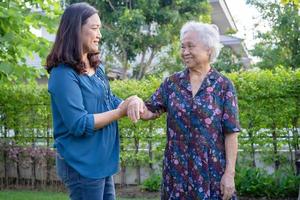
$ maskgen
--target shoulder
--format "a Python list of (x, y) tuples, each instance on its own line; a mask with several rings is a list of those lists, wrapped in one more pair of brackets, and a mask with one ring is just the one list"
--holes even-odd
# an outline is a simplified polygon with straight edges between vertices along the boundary
[(187, 70), (181, 70), (183, 71), (176, 72), (165, 79), (165, 81), (169, 82), (167, 83), (173, 82), (177, 82), (181, 79), (184, 78), (186, 71)]
[(63, 87), (66, 85), (71, 85), (69, 84), (73, 82), (77, 84), (78, 84), (79, 80), (79, 76), (75, 70), (69, 66), (65, 64), (60, 64), (52, 69), (50, 73), (50, 76), (48, 82), (48, 89), (51, 90), (59, 87)]
[(77, 78), (78, 76), (77, 72), (71, 67), (69, 65), (65, 64), (60, 64), (57, 66), (53, 67), (53, 69), (52, 69), (50, 74), (50, 78), (49, 80), (53, 79), (70, 78)]
[(52, 74), (63, 73), (69, 73), (73, 74), (71, 73), (77, 74), (73, 68), (67, 64), (60, 64), (52, 68), (50, 75)]
[(218, 84), (222, 85), (222, 88), (226, 90), (233, 90), (234, 88), (233, 82), (226, 76), (223, 74), (219, 72), (215, 69), (212, 70), (214, 70), (213, 72), (213, 76), (215, 76), (215, 78), (218, 83)]

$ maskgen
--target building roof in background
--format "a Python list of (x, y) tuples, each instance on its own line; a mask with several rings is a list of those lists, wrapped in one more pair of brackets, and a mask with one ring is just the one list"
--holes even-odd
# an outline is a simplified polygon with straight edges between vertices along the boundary
[(225, 46), (228, 46), (232, 48), (234, 52), (242, 57), (249, 57), (249, 55), (246, 47), (243, 41), (243, 39), (233, 36), (225, 35), (221, 35), (220, 39), (221, 43)]
[(225, 0), (209, 0), (209, 2), (212, 7), (212, 14), (211, 12), (212, 23), (218, 25), (221, 36), (221, 39), (220, 37), (221, 43), (225, 46), (229, 46), (233, 51), (233, 52), (242, 57), (242, 58), (249, 66), (250, 61), (249, 54), (245, 44), (243, 41), (243, 39), (233, 36), (226, 35), (227, 32), (231, 30), (237, 32), (238, 30), (230, 11), (227, 5)]
[(209, 2), (212, 7), (212, 11), (211, 15), (212, 19), (212, 23), (216, 24), (219, 28), (221, 34), (226, 34), (227, 31), (231, 30), (236, 31), (238, 30), (230, 11), (227, 5), (225, 0), (209, 0)]

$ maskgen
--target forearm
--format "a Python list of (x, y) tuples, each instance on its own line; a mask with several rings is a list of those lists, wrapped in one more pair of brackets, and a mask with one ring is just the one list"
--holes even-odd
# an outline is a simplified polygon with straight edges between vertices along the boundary
[(225, 173), (226, 173), (230, 174), (234, 176), (235, 174), (235, 168), (237, 156), (238, 146), (238, 134), (236, 133), (225, 134), (225, 143), (226, 161), (226, 166)]
[(119, 119), (125, 115), (126, 114), (122, 113), (120, 109), (115, 109), (113, 110), (101, 113), (94, 114), (94, 123), (95, 129), (99, 129), (102, 128), (107, 125)]

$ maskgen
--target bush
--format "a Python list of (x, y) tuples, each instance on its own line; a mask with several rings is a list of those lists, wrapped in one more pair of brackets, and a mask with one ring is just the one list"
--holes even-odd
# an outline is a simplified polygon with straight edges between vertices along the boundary
[(150, 177), (146, 179), (142, 184), (142, 189), (148, 191), (152, 192), (156, 192), (160, 190), (161, 186), (162, 179), (161, 175), (157, 174), (153, 174), (149, 176)]
[(297, 197), (299, 188), (300, 180), (300, 176), (295, 176), (292, 170), (286, 169), (282, 169), (272, 174), (268, 174), (265, 170), (257, 168), (238, 168), (236, 174), (236, 188), (239, 196), (256, 197), (280, 198), (285, 197)]
[[(280, 68), (269, 70), (246, 71), (227, 74), (236, 86), (239, 101), (240, 119), (243, 130), (239, 136), (239, 148), (243, 150), (244, 154), (243, 158), (248, 158), (249, 165), (255, 161), (255, 151), (259, 150), (267, 155), (260, 158), (269, 165), (272, 163), (280, 163), (280, 167), (289, 162), (290, 165), (294, 165), (294, 160), (287, 160), (287, 156), (282, 157), (278, 152), (282, 149), (288, 150), (292, 159), (294, 149), (299, 149), (299, 133), (298, 129), (300, 122), (300, 70), (293, 71)], [(33, 146), (46, 145), (49, 147), (53, 144), (52, 136), (50, 102), (49, 95), (47, 91), (47, 87), (35, 84), (0, 84), (0, 132), (1, 142), (5, 144), (14, 144), (17, 146)], [(134, 124), (129, 119), (125, 118), (119, 121), (121, 141), (121, 166), (127, 166), (129, 165), (140, 166), (156, 163), (161, 161), (166, 141), (166, 121), (165, 115), (155, 120), (149, 121), (140, 121)], [(150, 77), (139, 81), (133, 80), (111, 81), (111, 87), (115, 95), (124, 98), (136, 94), (145, 100), (157, 89), (162, 81), (162, 78)], [(255, 181), (260, 181), (256, 184), (266, 183), (268, 178), (259, 172), (254, 171), (253, 174), (246, 174), (252, 182), (251, 186), (255, 187)], [(281, 185), (287, 185), (284, 187), (292, 193), (295, 190), (290, 185), (296, 181), (293, 178), (289, 177), (291, 181), (283, 179), (289, 176), (281, 178)], [(251, 175), (255, 175), (264, 180), (251, 180)], [(241, 185), (242, 188), (241, 192), (254, 189)], [(247, 165), (243, 159), (242, 161), (243, 166)]]

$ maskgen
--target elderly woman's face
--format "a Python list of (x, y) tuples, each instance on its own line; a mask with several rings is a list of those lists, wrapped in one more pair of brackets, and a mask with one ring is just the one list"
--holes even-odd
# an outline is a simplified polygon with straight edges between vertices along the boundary
[(99, 18), (98, 14), (95, 14), (93, 15), (87, 19), (86, 23), (82, 26), (81, 34), (82, 40), (83, 49), (84, 53), (93, 53), (98, 51), (98, 47), (100, 40), (102, 36), (100, 32), (101, 24), (100, 18)]
[(204, 46), (199, 39), (198, 33), (194, 31), (190, 31), (190, 32), (185, 33), (183, 38), (181, 42), (181, 56), (184, 64), (189, 68), (200, 68), (204, 65), (209, 64), (209, 58), (210, 54), (209, 49)]

